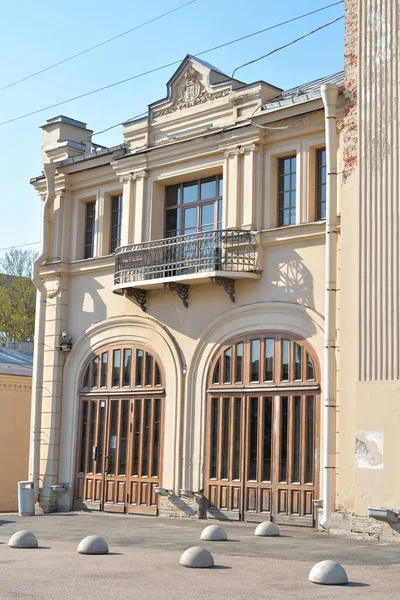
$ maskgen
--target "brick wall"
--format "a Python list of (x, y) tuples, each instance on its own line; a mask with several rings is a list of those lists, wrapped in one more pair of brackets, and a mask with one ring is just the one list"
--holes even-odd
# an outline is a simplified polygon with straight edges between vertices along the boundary
[(345, 89), (346, 91), (344, 129), (343, 133), (344, 149), (343, 159), (344, 163), (343, 182), (351, 175), (358, 162), (358, 136), (357, 117), (358, 81), (358, 0), (345, 0), (346, 23), (345, 30), (345, 53), (344, 57), (345, 77)]

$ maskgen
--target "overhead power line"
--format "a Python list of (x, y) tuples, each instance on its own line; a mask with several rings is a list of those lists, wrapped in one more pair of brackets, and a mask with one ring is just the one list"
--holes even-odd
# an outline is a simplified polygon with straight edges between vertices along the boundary
[(340, 20), (344, 19), (344, 16), (341, 16), (319, 27), (288, 43), (275, 49), (268, 53), (257, 58), (247, 62), (235, 68), (232, 73), (232, 80), (236, 72), (240, 69), (244, 67), (259, 61), (298, 42), (315, 33), (331, 25), (332, 25)]
[[(122, 84), (142, 77), (181, 63), (182, 58), (143, 72), (113, 83), (79, 95), (30, 112), (8, 120), (0, 122), (0, 126), (8, 124), (62, 105), (86, 97)], [(299, 16), (247, 35), (227, 42), (200, 52), (193, 55), (197, 57), (221, 48), (238, 42), (248, 38), (297, 20), (339, 4), (343, 4), (343, 0), (339, 1), (311, 12)], [(332, 22), (321, 26), (321, 28), (332, 24)], [(278, 48), (273, 51), (274, 53), (283, 48)], [(299, 40), (295, 40), (287, 45), (290, 45)], [(311, 32), (304, 37), (306, 37), (315, 32)], [(110, 127), (110, 129), (121, 124)], [(345, 18), (343, 16), (339, 18)]]
[(20, 248), (28, 246), (31, 246), (39, 244), (39, 242), (33, 242), (35, 243), (30, 243), (19, 245), (9, 246), (11, 247), (0, 248), (0, 252), (13, 249), (16, 248)]
[(197, 1), (198, 0), (190, 0), (190, 1), (166, 12), (158, 16), (132, 28), (99, 43), (80, 52), (66, 58), (60, 61), (15, 81), (1, 88), (0, 91), (2, 91), (52, 69), (76, 58), (92, 51), (130, 33), (165, 17)]

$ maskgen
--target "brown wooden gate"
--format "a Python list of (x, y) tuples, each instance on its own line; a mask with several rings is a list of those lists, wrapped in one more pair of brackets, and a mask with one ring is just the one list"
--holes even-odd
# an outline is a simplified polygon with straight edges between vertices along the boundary
[[(157, 515), (157, 499), (155, 488), (161, 486), (163, 433), (164, 392), (161, 386), (161, 374), (158, 364), (149, 353), (133, 348), (125, 348), (116, 355), (113, 349), (104, 351), (92, 359), (82, 381), (89, 389), (81, 395), (77, 458), (77, 470), (75, 492), (75, 508)], [(135, 388), (129, 393), (99, 394), (94, 391), (100, 386), (105, 388), (109, 381)], [(113, 356), (111, 373), (104, 376), (102, 385), (102, 371), (98, 364), (105, 364), (108, 369), (108, 352)], [(115, 374), (116, 363), (120, 372)]]
[[(211, 517), (257, 521), (272, 519), (276, 522), (312, 526), (314, 521), (313, 501), (317, 487), (318, 463), (318, 388), (314, 366), (309, 351), (300, 341), (268, 335), (257, 338), (244, 338), (223, 348), (216, 357), (211, 372), (207, 406), (207, 450), (205, 476), (205, 494), (208, 501), (208, 513)], [(281, 363), (287, 353), (287, 364)]]

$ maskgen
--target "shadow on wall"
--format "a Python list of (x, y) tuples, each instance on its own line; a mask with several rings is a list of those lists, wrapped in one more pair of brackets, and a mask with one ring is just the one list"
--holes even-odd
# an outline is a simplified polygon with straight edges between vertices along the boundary
[(95, 323), (107, 319), (107, 308), (105, 303), (99, 292), (105, 288), (98, 280), (93, 279), (92, 281), (85, 280), (86, 287), (81, 296), (81, 306), (80, 308), (83, 327), (80, 330), (86, 330), (91, 325)]
[(277, 261), (271, 265), (268, 270), (272, 286), (278, 287), (281, 301), (300, 305), (311, 309), (321, 316), (323, 316), (315, 310), (313, 276), (301, 257), (296, 251), (285, 249), (284, 257), (285, 261)]

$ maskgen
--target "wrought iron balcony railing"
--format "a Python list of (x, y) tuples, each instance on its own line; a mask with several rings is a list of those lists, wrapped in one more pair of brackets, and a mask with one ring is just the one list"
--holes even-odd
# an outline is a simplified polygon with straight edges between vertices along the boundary
[(124, 283), (128, 284), (172, 277), (176, 278), (192, 274), (212, 272), (225, 272), (229, 273), (240, 272), (258, 273), (257, 232), (245, 230), (219, 230), (201, 232), (173, 237), (127, 246), (117, 248), (115, 255), (115, 266), (114, 285), (122, 287)]

